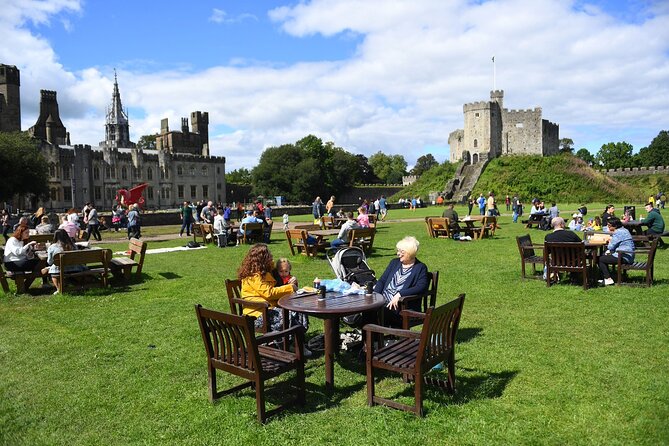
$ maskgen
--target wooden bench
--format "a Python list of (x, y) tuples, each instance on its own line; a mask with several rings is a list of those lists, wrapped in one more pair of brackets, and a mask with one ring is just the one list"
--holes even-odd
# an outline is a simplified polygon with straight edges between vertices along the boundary
[(538, 228), (540, 228), (541, 223), (545, 214), (530, 214), (529, 218), (526, 220), (521, 220), (521, 223), (525, 224), (525, 228), (533, 228), (531, 227), (535, 226)]
[(240, 231), (242, 231), (238, 233), (238, 239), (241, 243), (245, 244), (258, 242), (262, 241), (263, 235), (263, 223), (242, 223), (240, 227)]
[(9, 271), (5, 271), (3, 262), (0, 260), (0, 284), (5, 293), (9, 293), (10, 291), (7, 279), (11, 279), (15, 281), (17, 290), (17, 294), (25, 293), (27, 289), (37, 277), (41, 276), (32, 271), (21, 271), (17, 272)]
[(34, 241), (38, 243), (39, 244), (44, 244), (48, 242), (53, 242), (54, 237), (54, 233), (50, 233), (46, 234), (34, 234), (29, 236), (28, 242)]
[(452, 238), (450, 227), (450, 222), (448, 218), (442, 217), (430, 217), (427, 224), (430, 226), (431, 232), (431, 236), (434, 238)]
[(147, 243), (134, 238), (129, 241), (128, 253), (129, 251), (129, 257), (116, 257), (111, 259), (110, 268), (113, 274), (122, 277), (125, 281), (129, 280), (131, 276), (132, 268), (136, 266), (136, 278), (140, 280), (145, 256), (147, 248)]
[(349, 235), (349, 247), (357, 246), (361, 248), (366, 254), (370, 253), (372, 249), (376, 231), (375, 228), (356, 228), (350, 230)]
[(481, 226), (471, 226), (466, 228), (466, 231), (475, 239), (481, 239), (485, 237), (494, 237), (495, 232), (497, 228), (497, 218), (492, 216), (485, 216), (482, 221)]
[(318, 251), (322, 251), (329, 247), (329, 243), (323, 240), (322, 237), (313, 237), (317, 240), (312, 244), (306, 243), (309, 236), (308, 231), (304, 229), (290, 229), (285, 231), (286, 237), (292, 254), (294, 257), (296, 251), (304, 255), (315, 257), (318, 253)]
[(202, 244), (213, 243), (213, 225), (204, 223), (194, 223), (192, 229), (193, 236), (193, 240), (197, 243), (199, 238), (203, 239), (202, 240)]
[[(55, 256), (54, 263), (59, 269), (58, 291), (62, 293), (66, 279), (81, 277), (94, 277), (100, 279), (100, 282), (103, 287), (107, 287), (107, 280), (112, 253), (110, 249), (87, 249), (83, 250), (78, 250), (61, 252)], [(65, 272), (68, 266), (73, 266), (75, 265), (83, 265), (89, 267), (86, 270), (74, 272)]]

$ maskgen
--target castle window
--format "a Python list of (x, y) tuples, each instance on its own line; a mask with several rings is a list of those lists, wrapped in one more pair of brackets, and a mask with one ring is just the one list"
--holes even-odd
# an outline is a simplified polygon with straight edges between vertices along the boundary
[(112, 168), (111, 169), (111, 176), (114, 180), (116, 178), (117, 174), (116, 168), (114, 167)]
[(191, 198), (196, 198), (197, 194), (197, 186), (193, 185), (190, 186), (191, 192), (190, 194)]
[(121, 170), (121, 176), (123, 180), (127, 180), (127, 169), (124, 165)]
[(93, 176), (94, 180), (99, 180), (100, 178), (100, 170), (96, 165), (93, 170)]
[(178, 198), (182, 199), (183, 197), (184, 199), (184, 185), (178, 185)]
[(217, 174), (220, 174), (220, 167), (218, 167), (216, 168)]
[(72, 191), (71, 187), (67, 186), (68, 187), (63, 187), (63, 197), (64, 201), (70, 201), (72, 198)]
[(478, 113), (479, 112), (475, 113), (475, 117), (477, 118), (481, 115)]
[(109, 188), (106, 188), (106, 196), (108, 200), (111, 200), (114, 195), (114, 193), (113, 189)]
[(203, 185), (202, 188), (203, 197), (206, 198), (208, 198), (209, 193), (208, 190), (208, 185)]
[(168, 179), (169, 179), (169, 171), (170, 173), (169, 169), (165, 169), (165, 178)]
[(182, 176), (183, 174), (183, 168), (182, 166), (178, 166), (177, 169), (177, 174), (178, 176)]
[(149, 199), (152, 200), (154, 199), (154, 191), (153, 187), (149, 186), (147, 190), (148, 191), (147, 194)]
[(63, 179), (66, 180), (70, 180), (71, 178), (71, 172), (69, 164), (68, 166), (63, 166)]
[(99, 200), (102, 198), (101, 187), (99, 186), (95, 186), (94, 189), (94, 198), (95, 200)]
[(50, 199), (53, 201), (58, 201), (58, 189), (56, 188), (51, 188), (50, 191)]
[(111, 168), (108, 166), (106, 166), (105, 171), (105, 176), (107, 179), (111, 178)]
[(54, 163), (50, 163), (49, 166), (49, 173), (50, 177), (56, 177), (56, 167)]
[(517, 128), (523, 128), (524, 126), (524, 124), (522, 123), (516, 123), (515, 126)]
[(192, 166), (190, 168), (190, 174), (191, 176), (195, 176), (195, 168), (196, 167)]
[(474, 148), (476, 148), (478, 147), (478, 143), (477, 139), (474, 139), (474, 144), (473, 142)]
[(161, 179), (165, 179), (165, 172), (162, 168), (158, 170), (160, 170), (160, 177)]
[(153, 180), (153, 172), (152, 168), (149, 167), (147, 170), (147, 179), (149, 180)]
[(208, 176), (208, 170), (206, 166), (205, 166), (201, 168), (202, 172), (202, 176)]

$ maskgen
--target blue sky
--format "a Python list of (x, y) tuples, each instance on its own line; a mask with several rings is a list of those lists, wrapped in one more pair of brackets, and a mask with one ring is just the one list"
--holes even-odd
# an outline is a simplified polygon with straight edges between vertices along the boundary
[(228, 170), (255, 165), (263, 148), (293, 142), (311, 133), (355, 153), (370, 155), (378, 151), (403, 154), (410, 165), (422, 154), (431, 153), (441, 162), (449, 158), (448, 133), (463, 126), (462, 103), (487, 99), (492, 85), (492, 55), (496, 58), (496, 87), (505, 90), (505, 107), (519, 109), (542, 107), (544, 118), (560, 124), (560, 134), (595, 152), (605, 142), (626, 140), (638, 150), (669, 125), (667, 115), (669, 95), (669, 8), (666, 1), (464, 0), (408, 0), (200, 1), (194, 2), (160, 1), (0, 0), (0, 35), (7, 36), (0, 45), (0, 62), (21, 68), (23, 129), (35, 124), (40, 89), (57, 89), (61, 115), (74, 143), (97, 144), (104, 136), (104, 110), (110, 101), (114, 69), (118, 71), (122, 99), (130, 114), (132, 140), (159, 130), (160, 119), (167, 117), (173, 129), (194, 110), (209, 111), (212, 154), (227, 156)]

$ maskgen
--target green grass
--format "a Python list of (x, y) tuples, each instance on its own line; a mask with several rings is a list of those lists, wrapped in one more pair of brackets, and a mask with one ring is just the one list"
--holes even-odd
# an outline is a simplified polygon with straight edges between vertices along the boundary
[[(147, 255), (143, 282), (63, 296), (37, 295), (0, 297), (0, 445), (69, 444), (269, 444), (276, 445), (353, 444), (666, 444), (669, 440), (669, 349), (669, 252), (660, 250), (656, 259), (656, 285), (649, 289), (628, 286), (591, 289), (562, 284), (547, 288), (542, 280), (521, 281), (515, 236), (528, 232), (503, 216), (495, 239), (470, 242), (428, 239), (422, 220), (381, 225), (368, 263), (380, 274), (394, 254), (394, 243), (406, 234), (416, 235), (421, 243), (419, 258), (440, 273), (439, 300), (441, 304), (463, 292), (467, 294), (456, 350), (456, 396), (427, 390), (425, 419), (384, 407), (367, 408), (364, 365), (343, 353), (335, 365), (335, 393), (325, 394), (323, 357), (307, 362), (307, 406), (272, 418), (266, 426), (256, 424), (254, 394), (249, 390), (208, 403), (206, 361), (193, 307), (195, 303), (227, 311), (224, 279), (233, 276), (248, 247), (203, 250)], [(333, 277), (327, 260), (295, 257), (293, 270), (302, 285), (316, 277)], [(391, 374), (379, 384), (379, 391), (411, 402), (411, 388)], [(434, 208), (415, 211), (391, 210), (389, 218), (418, 218), (441, 213)], [(269, 246), (276, 257), (289, 255), (286, 241), (278, 237)], [(282, 379), (272, 382), (270, 402), (280, 400)], [(322, 332), (322, 322), (312, 317), (309, 337)], [(184, 240), (151, 243), (150, 248), (183, 245)], [(221, 373), (220, 385), (230, 385), (239, 381)], [(533, 240), (540, 241), (546, 233), (530, 229)], [(121, 242), (111, 246), (116, 251), (124, 248)], [(564, 211), (577, 205), (560, 205)], [(174, 226), (159, 231), (178, 231)]]

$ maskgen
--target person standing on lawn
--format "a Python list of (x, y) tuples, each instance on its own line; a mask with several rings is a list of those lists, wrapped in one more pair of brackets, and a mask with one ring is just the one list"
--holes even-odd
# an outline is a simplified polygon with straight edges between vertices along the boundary
[(139, 205), (136, 203), (130, 206), (130, 211), (127, 216), (128, 220), (128, 239), (135, 238), (139, 239), (141, 236), (141, 230), (139, 209)]
[(193, 223), (193, 209), (191, 206), (189, 201), (184, 201), (183, 205), (180, 211), (180, 216), (182, 223), (181, 229), (180, 230), (179, 237), (183, 236), (184, 229), (185, 229), (188, 237), (189, 235), (190, 237)]

